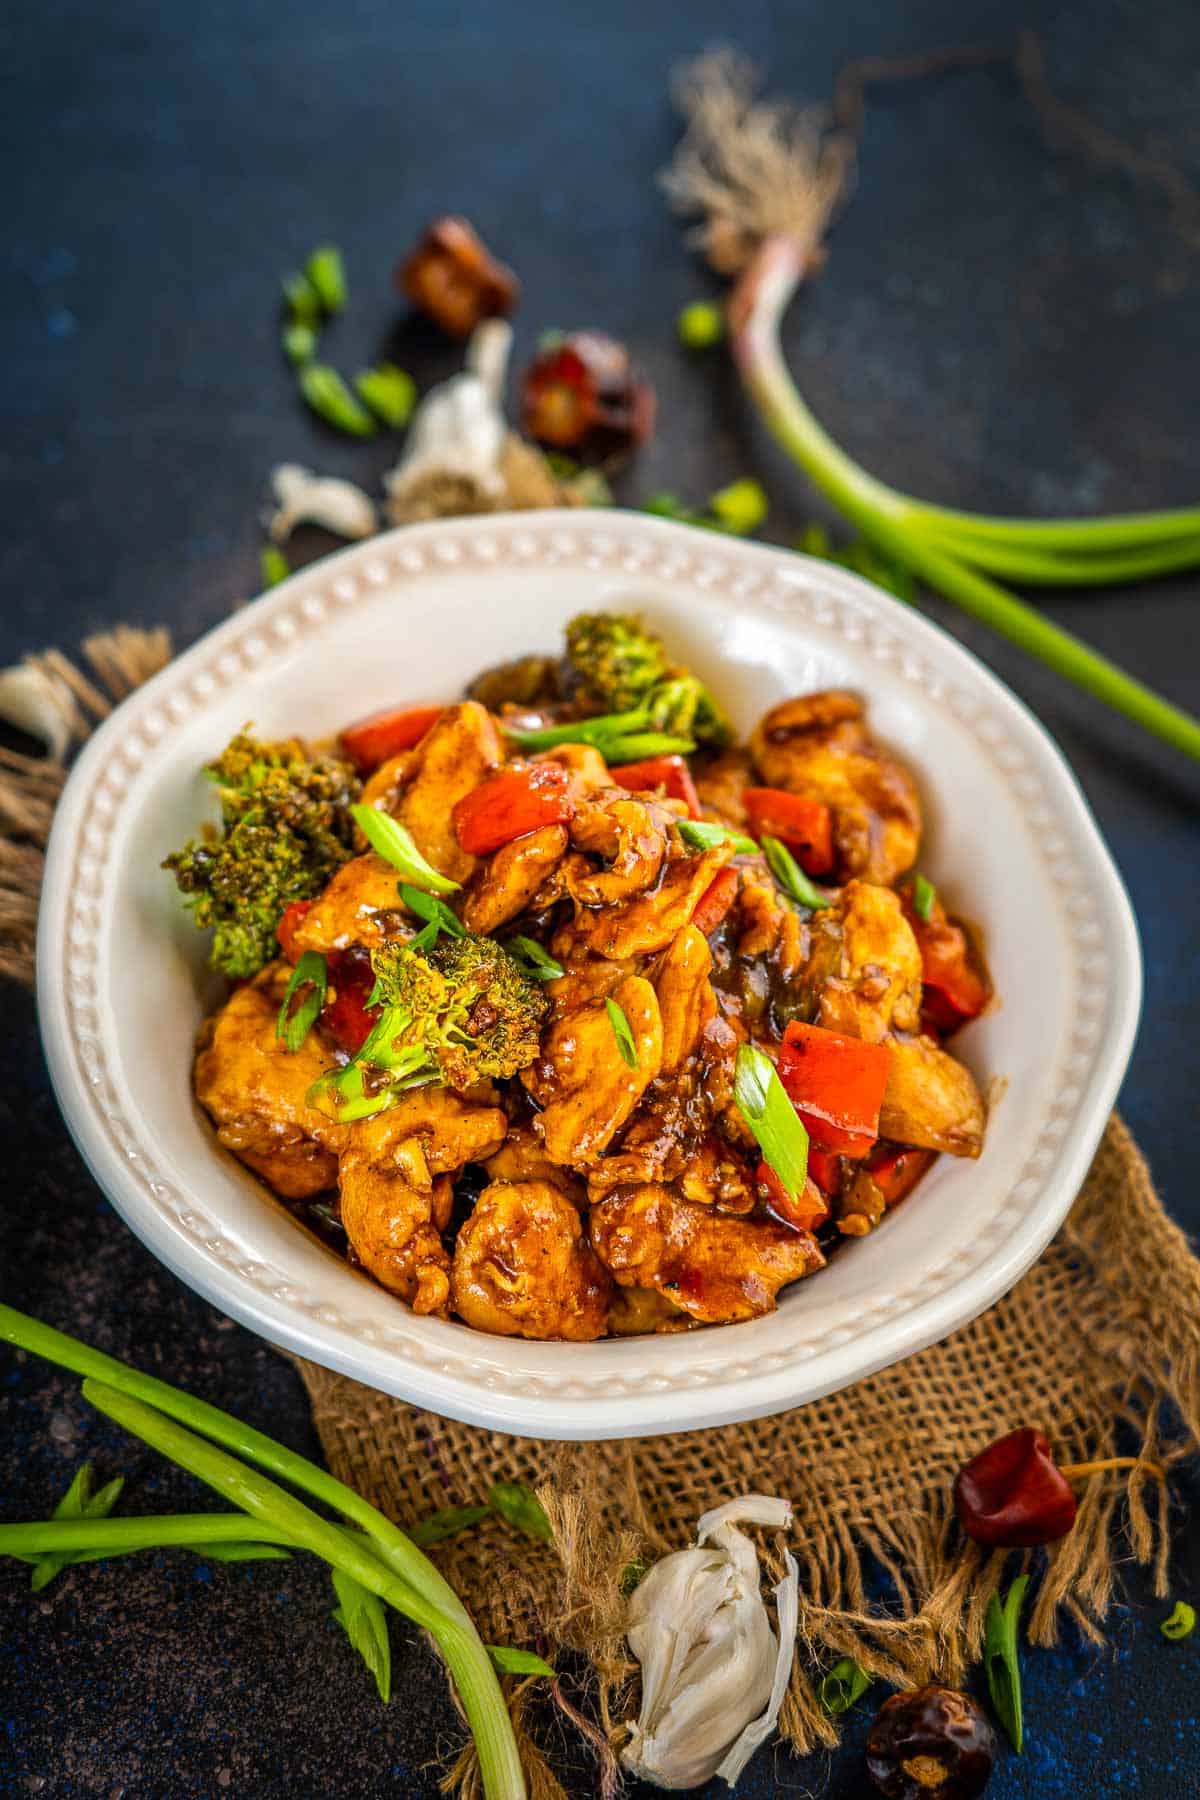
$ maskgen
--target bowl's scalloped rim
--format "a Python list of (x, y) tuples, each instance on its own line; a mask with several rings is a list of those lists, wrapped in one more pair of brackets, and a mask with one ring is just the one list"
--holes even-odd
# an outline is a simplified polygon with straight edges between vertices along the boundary
[[(937, 626), (846, 569), (764, 545), (718, 540), (691, 527), (628, 512), (503, 514), (410, 526), (347, 548), (305, 568), (206, 634), (119, 706), (82, 749), (63, 791), (48, 848), (38, 930), (38, 1014), (52, 1081), (69, 1129), (95, 1178), (130, 1227), (174, 1274), (227, 1314), (287, 1349), (419, 1405), (488, 1428), (561, 1439), (639, 1435), (722, 1424), (782, 1410), (835, 1391), (948, 1335), (1009, 1291), (1060, 1225), (1088, 1169), (1132, 1051), (1141, 1002), (1141, 961), (1135, 922), (1123, 885), (1075, 779), (1048, 733), (1002, 682)], [(199, 1205), (191, 1196), (167, 1195), (155, 1174), (154, 1154), (119, 1108), (105, 1075), (102, 1022), (94, 1011), (96, 952), (88, 937), (103, 890), (101, 805), (115, 818), (129, 779), (175, 717), (198, 707), (299, 631), (335, 627), (338, 609), (386, 584), (419, 577), (428, 568), (578, 563), (628, 578), (688, 579), (783, 610), (807, 599), (813, 617), (945, 704), (1011, 786), (1032, 823), (1041, 811), (1060, 866), (1046, 853), (1052, 881), (1064, 895), (1064, 926), (1083, 975), (1065, 1075), (1008, 1202), (981, 1236), (982, 1253), (925, 1273), (924, 1296), (892, 1295), (874, 1318), (869, 1310), (814, 1351), (798, 1346), (740, 1362), (735, 1326), (667, 1342), (711, 1345), (711, 1353), (675, 1379), (638, 1376), (632, 1347), (662, 1339), (623, 1340), (629, 1374), (587, 1379), (577, 1360), (589, 1347), (568, 1345), (561, 1378), (533, 1372), (516, 1385), (466, 1329), (404, 1316), (404, 1330), (359, 1332), (319, 1297), (272, 1291), (270, 1269), (234, 1265), (214, 1239), (184, 1227)], [(86, 854), (80, 844), (88, 822), (94, 827)]]

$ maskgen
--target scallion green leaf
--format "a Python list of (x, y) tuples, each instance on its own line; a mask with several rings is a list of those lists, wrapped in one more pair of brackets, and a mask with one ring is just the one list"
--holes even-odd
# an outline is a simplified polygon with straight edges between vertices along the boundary
[(422, 1547), (426, 1547), (474, 1527), (491, 1516), (491, 1509), (485, 1505), (441, 1509), (418, 1522), (409, 1532), (412, 1541)]
[[(92, 1492), (92, 1469), (90, 1463), (83, 1463), (54, 1510), (52, 1518), (56, 1520), (76, 1520), (105, 1518), (112, 1510), (123, 1488), (123, 1477), (116, 1477), (96, 1492)], [(60, 1555), (46, 1554), (38, 1558), (31, 1576), (31, 1591), (41, 1592), (60, 1571), (75, 1559), (69, 1554)]]
[(811, 911), (833, 906), (831, 897), (813, 884), (784, 844), (773, 836), (763, 836), (762, 849), (772, 874), (780, 887), (788, 897)]
[(738, 1048), (735, 1066), (734, 1099), (739, 1111), (755, 1138), (767, 1163), (790, 1199), (797, 1200), (805, 1188), (809, 1143), (808, 1134), (780, 1080), (774, 1065), (762, 1050), (748, 1042)]
[(314, 328), (320, 323), (321, 307), (320, 297), (305, 274), (294, 271), (283, 279), (282, 286), (291, 322)]
[(289, 361), (298, 366), (311, 362), (316, 354), (318, 339), (315, 329), (310, 325), (293, 321), (284, 328), (281, 337), (282, 348)]
[(504, 947), (526, 970), (534, 979), (546, 981), (562, 977), (565, 972), (562, 966), (553, 958), (532, 938), (519, 934), (505, 940)]
[[(407, 883), (401, 883), (400, 888), (400, 897), (409, 910), (432, 926), (434, 941), (441, 931), (452, 937), (464, 937), (468, 934), (466, 928), (445, 902)], [(424, 939), (426, 933), (417, 934)]]
[(380, 1598), (343, 1570), (331, 1569), (332, 1582), (339, 1604), (332, 1615), (343, 1628), (352, 1646), (362, 1658), (374, 1678), (381, 1699), (385, 1704), (390, 1700), (391, 1682), (391, 1658), (385, 1606)]
[(621, 736), (605, 742), (601, 749), (606, 761), (615, 766), (625, 762), (632, 762), (665, 755), (688, 755), (696, 749), (695, 739), (654, 731), (648, 731)]
[(825, 1710), (835, 1716), (844, 1714), (873, 1686), (873, 1678), (850, 1656), (842, 1658), (827, 1671), (818, 1687), (818, 1696)]
[(728, 826), (707, 821), (678, 820), (675, 827), (688, 846), (701, 850), (706, 850), (728, 842), (738, 854), (749, 854), (757, 852), (758, 847), (752, 838)]
[(400, 428), (408, 422), (416, 405), (417, 390), (412, 378), (406, 371), (393, 364), (387, 363), (370, 370), (361, 371), (354, 379), (354, 387), (363, 401), (387, 425), (393, 428)]
[[(292, 1055), (298, 1052), (319, 1015), (324, 1002), (327, 983), (327, 967), (325, 957), (319, 953), (309, 950), (304, 952), (296, 964), (288, 983), (276, 1021), (276, 1037)], [(309, 989), (293, 1013), (291, 1009), (293, 999), (305, 987)]]
[(1177, 1600), (1170, 1615), (1160, 1623), (1160, 1633), (1170, 1641), (1179, 1641), (1188, 1637), (1195, 1628), (1197, 1617), (1195, 1608), (1186, 1601)]
[(488, 1502), (491, 1509), (517, 1530), (538, 1541), (550, 1542), (553, 1535), (549, 1521), (536, 1495), (523, 1483), (514, 1481), (495, 1484), (489, 1491)]
[(338, 373), (328, 365), (310, 362), (300, 368), (298, 382), (301, 394), (311, 409), (328, 424), (351, 435), (362, 438), (373, 436), (376, 430), (374, 418), (359, 402)]
[(622, 713), (585, 718), (554, 726), (526, 730), (507, 728), (506, 735), (521, 748), (534, 750), (549, 749), (565, 743), (584, 743), (603, 750), (606, 743), (630, 733), (646, 729), (653, 723), (650, 708), (642, 707)]
[(488, 1651), (496, 1668), (502, 1673), (540, 1676), (553, 1680), (556, 1672), (544, 1659), (532, 1652), (511, 1646), (489, 1646)]
[(638, 1066), (638, 1059), (636, 1046), (628, 1020), (623, 1010), (615, 1000), (610, 997), (605, 999), (605, 1006), (622, 1059), (632, 1070)]
[(276, 544), (266, 544), (260, 554), (260, 570), (264, 591), (286, 580), (292, 571), (283, 552)]
[(442, 894), (458, 891), (461, 885), (437, 872), (420, 852), (407, 828), (388, 814), (375, 807), (358, 803), (351, 808), (352, 817), (376, 853), (400, 872), (412, 886), (427, 892)]
[(725, 324), (723, 311), (718, 305), (710, 301), (698, 300), (685, 305), (677, 315), (676, 324), (677, 334), (681, 343), (688, 349), (708, 349), (719, 343), (724, 336)]
[(325, 311), (331, 314), (339, 312), (345, 306), (347, 291), (343, 260), (340, 250), (334, 246), (321, 246), (312, 253), (303, 272)]
[(913, 910), (917, 917), (926, 922), (930, 920), (936, 896), (936, 888), (923, 874), (917, 873), (914, 879), (913, 890)]
[(744, 477), (713, 493), (708, 500), (708, 510), (727, 531), (740, 536), (750, 534), (764, 522), (768, 511), (767, 496), (761, 484), (752, 477)]
[(1024, 1594), (1028, 1583), (1028, 1575), (1015, 1578), (1002, 1604), (998, 1592), (991, 1595), (986, 1612), (983, 1663), (993, 1707), (1016, 1751), (1021, 1753), (1023, 1738), (1022, 1701), (1021, 1682), (1017, 1648), (1017, 1633)]

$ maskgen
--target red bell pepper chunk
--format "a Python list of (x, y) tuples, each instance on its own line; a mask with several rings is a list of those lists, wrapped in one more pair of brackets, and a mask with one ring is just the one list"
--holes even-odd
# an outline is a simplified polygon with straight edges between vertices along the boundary
[(277, 937), (284, 956), (293, 966), (299, 959), (300, 951), (295, 942), (295, 933), (303, 918), (313, 903), (311, 900), (292, 901), (285, 909), (277, 928)]
[(667, 797), (681, 801), (687, 805), (689, 819), (698, 820), (702, 817), (699, 799), (687, 764), (682, 756), (675, 754), (656, 757), (612, 768), (610, 772), (617, 783), (631, 791), (660, 792)]
[(909, 1194), (936, 1159), (937, 1152), (889, 1144), (878, 1144), (866, 1159), (865, 1167), (889, 1208)]
[(706, 937), (717, 929), (732, 905), (739, 887), (739, 875), (733, 868), (727, 867), (720, 871), (702, 895), (694, 908), (691, 922)]
[(452, 822), (461, 850), (470, 855), (486, 855), (515, 839), (552, 824), (568, 823), (575, 814), (570, 773), (558, 763), (543, 762), (491, 776), (456, 804), (452, 812)]
[(837, 1155), (810, 1142), (807, 1164), (808, 1175), (826, 1198), (834, 1197), (840, 1192), (841, 1178), (840, 1160)]
[(765, 1161), (760, 1161), (756, 1173), (756, 1182), (763, 1200), (781, 1220), (799, 1230), (812, 1231), (829, 1217), (829, 1206), (813, 1180), (808, 1180), (802, 1193), (794, 1201), (790, 1198), (775, 1173)]
[(756, 837), (771, 836), (780, 840), (794, 853), (806, 872), (814, 876), (828, 873), (834, 865), (831, 812), (826, 805), (809, 797), (770, 787), (747, 787), (742, 794), (749, 831)]
[(990, 985), (978, 965), (965, 930), (949, 919), (939, 900), (934, 899), (927, 921), (914, 912), (911, 885), (901, 890), (902, 905), (921, 952), (924, 984), (923, 1011), (929, 1021), (941, 1034), (947, 1034), (983, 1012), (991, 995)]
[(331, 955), (328, 959), (328, 981), (327, 998), (321, 1014), (321, 1023), (347, 1053), (353, 1055), (362, 1047), (379, 1014), (367, 1012), (365, 1002), (375, 986), (375, 977), (368, 955), (353, 951)]
[(340, 740), (343, 748), (362, 774), (368, 775), (400, 752), (414, 747), (425, 735), (445, 710), (440, 706), (422, 706), (413, 708), (391, 709), (378, 712), (342, 731)]
[(822, 1147), (853, 1158), (864, 1157), (878, 1138), (879, 1112), (889, 1072), (890, 1052), (888, 1045), (867, 1043), (821, 1028), (793, 1021), (786, 1029), (777, 1064), (779, 1077), (814, 1142)]

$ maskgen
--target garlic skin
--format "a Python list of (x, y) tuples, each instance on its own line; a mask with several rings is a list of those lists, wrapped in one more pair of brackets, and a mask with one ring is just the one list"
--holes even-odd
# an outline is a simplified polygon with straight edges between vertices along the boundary
[[(395, 524), (454, 510), (468, 512), (493, 510), (505, 502), (506, 484), (501, 464), (508, 432), (500, 401), (512, 339), (512, 329), (502, 320), (489, 320), (477, 327), (468, 344), (465, 371), (434, 387), (422, 400), (413, 417), (404, 454), (399, 464), (385, 479), (388, 515)], [(456, 503), (452, 510), (447, 502), (452, 496)]]
[(79, 715), (69, 691), (31, 659), (0, 671), (0, 719), (42, 742), (52, 760), (61, 762), (74, 736)]
[(378, 527), (376, 509), (369, 497), (353, 483), (334, 477), (320, 476), (300, 465), (284, 464), (274, 468), (271, 481), (278, 508), (268, 520), (269, 533), (275, 543), (284, 544), (296, 526), (302, 523), (315, 524), (346, 539), (361, 539), (374, 534)]
[(779, 1635), (772, 1628), (761, 1592), (757, 1546), (736, 1526), (741, 1521), (785, 1530), (791, 1523), (791, 1503), (773, 1496), (747, 1495), (707, 1512), (698, 1522), (696, 1546), (662, 1558), (631, 1595), (627, 1639), (643, 1673), (641, 1709), (621, 1759), (630, 1772), (667, 1790), (696, 1788), (719, 1774), (732, 1788), (754, 1749), (774, 1731), (790, 1672), (798, 1613), (798, 1568), (786, 1552), (787, 1573), (774, 1592)]

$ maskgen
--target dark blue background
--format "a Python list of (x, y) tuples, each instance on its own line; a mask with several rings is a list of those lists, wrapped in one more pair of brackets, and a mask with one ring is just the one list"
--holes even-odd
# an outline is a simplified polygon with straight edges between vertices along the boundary
[[(666, 485), (693, 497), (756, 467), (773, 495), (769, 535), (784, 543), (818, 509), (753, 430), (727, 369), (687, 358), (672, 339), (675, 308), (707, 287), (652, 183), (676, 136), (664, 76), (676, 57), (730, 35), (765, 62), (779, 91), (821, 98), (841, 58), (1005, 37), (1022, 21), (1042, 31), (1057, 88), (1128, 139), (1162, 148), (1200, 185), (1200, 13), (1188, 3), (963, 4), (958, 0), (660, 4), (413, 4), (43, 0), (0, 22), (4, 346), (1, 659), (123, 619), (169, 624), (184, 645), (255, 590), (264, 477), (288, 457), (375, 481), (395, 449), (335, 440), (303, 414), (277, 352), (276, 278), (315, 242), (334, 237), (346, 250), (354, 302), (327, 345), (345, 370), (389, 349), (426, 384), (453, 366), (454, 353), (423, 330), (397, 325), (388, 270), (431, 212), (465, 210), (523, 274), (520, 353), (541, 329), (595, 323), (628, 337), (660, 387), (662, 429), (621, 490), (632, 501)], [(1194, 502), (1199, 479), (1200, 253), (1180, 241), (1161, 195), (1048, 148), (1008, 72), (996, 69), (880, 94), (868, 115), (860, 191), (834, 234), (829, 272), (793, 309), (788, 344), (819, 417), (873, 469), (926, 497), (996, 512), (1098, 511)], [(454, 1719), (428, 1654), (397, 1631), (396, 1699), (384, 1712), (340, 1639), (325, 1578), (307, 1562), (227, 1569), (164, 1556), (74, 1571), (31, 1602), (23, 1570), (0, 1567), (0, 1793), (58, 1795), (434, 1795), (428, 1760), (454, 1736)], [(311, 1450), (304, 1396), (288, 1365), (184, 1291), (140, 1250), (83, 1172), (49, 1097), (29, 998), (7, 991), (0, 1106), (8, 1178), (0, 1218), (3, 1296), (176, 1380)], [(1010, 682), (1055, 733), (1083, 783), (1129, 884), (1147, 952), (1147, 1012), (1122, 1100), (1175, 1217), (1198, 1226), (1194, 1019), (1200, 999), (1198, 773), (934, 599), (927, 608)], [(1027, 1754), (1005, 1758), (991, 1789), (1000, 1799), (1136, 1792), (1155, 1800), (1196, 1792), (1197, 1639), (1170, 1647), (1137, 1576), (1107, 1649), (1026, 1654)], [(196, 1504), (196, 1491), (96, 1423), (69, 1380), (0, 1358), (0, 1502), (6, 1517), (43, 1516), (84, 1454), (128, 1474), (130, 1511)], [(1182, 704), (1200, 710), (1196, 579), (1046, 601), (1047, 610)], [(742, 1791), (858, 1795), (865, 1713), (833, 1762), (763, 1752)], [(1196, 1598), (1198, 1546), (1182, 1515), (1174, 1587)]]

